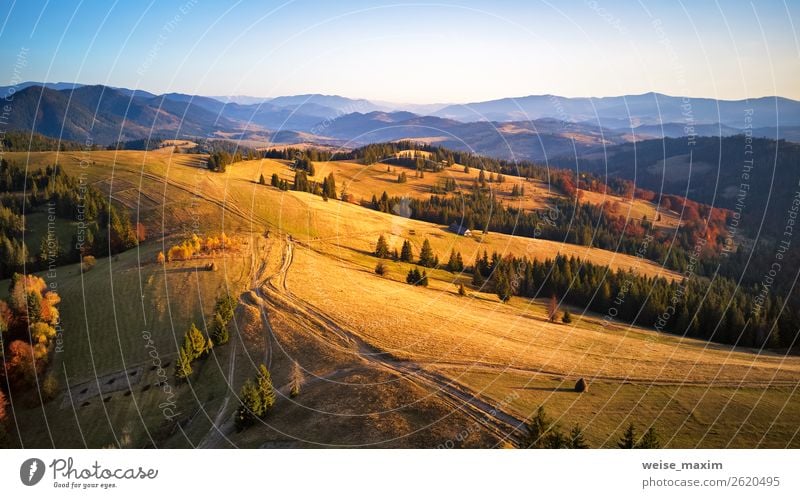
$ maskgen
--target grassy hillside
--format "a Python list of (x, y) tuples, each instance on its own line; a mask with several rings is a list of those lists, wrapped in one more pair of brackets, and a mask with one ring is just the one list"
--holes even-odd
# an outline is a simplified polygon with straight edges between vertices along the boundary
[[(611, 446), (629, 419), (643, 429), (654, 423), (668, 445), (679, 447), (797, 446), (799, 359), (792, 357), (683, 339), (612, 321), (574, 308), (572, 324), (548, 323), (544, 302), (514, 298), (503, 305), (495, 295), (470, 289), (469, 276), (431, 269), (429, 288), (414, 287), (404, 282), (411, 264), (387, 261), (388, 275), (375, 275), (374, 241), (383, 233), (392, 248), (409, 239), (416, 255), (426, 238), (443, 261), (455, 249), (468, 264), (483, 251), (543, 258), (562, 254), (651, 276), (678, 277), (648, 261), (604, 250), (492, 233), (470, 237), (458, 236), (437, 225), (370, 210), (357, 205), (257, 184), (258, 175), (294, 176), (285, 161), (263, 160), (232, 164), (224, 174), (206, 171), (202, 155), (178, 154), (170, 147), (153, 152), (120, 151), (7, 154), (7, 158), (36, 167), (57, 163), (101, 188), (147, 227), (148, 239), (138, 248), (100, 262), (84, 274), (76, 265), (60, 267), (54, 279), (61, 297), (64, 352), (54, 353), (50, 370), (60, 379), (61, 394), (41, 408), (36, 395), (14, 400), (23, 446), (168, 446), (172, 447), (439, 446), (467, 430), (462, 446), (495, 447), (518, 441), (518, 425), (542, 404), (566, 427), (579, 422), (592, 446)], [(200, 327), (209, 320), (215, 298), (226, 289), (238, 297), (230, 342), (197, 364), (189, 383), (179, 384), (167, 366), (169, 386), (177, 392), (173, 421), (163, 416), (164, 386), (153, 366), (146, 340), (150, 337), (163, 365), (172, 362), (185, 330), (193, 321)], [(431, 185), (448, 175), (466, 186), (478, 173), (455, 167), (400, 184), (385, 165), (366, 166), (344, 162), (317, 163), (316, 179), (333, 172), (339, 189), (369, 200), (373, 193), (426, 195)], [(262, 361), (268, 365), (279, 394), (275, 410), (264, 422), (240, 433), (233, 429), (232, 417), (241, 385)], [(158, 265), (156, 254), (192, 234), (214, 235), (224, 231), (238, 240), (240, 248), (211, 257)], [(525, 182), (526, 209), (543, 208), (553, 194), (544, 184)], [(306, 377), (299, 397), (288, 397), (288, 383), (296, 361)], [(31, 238), (46, 229), (38, 212), (27, 221)], [(493, 184), (501, 197), (523, 179), (507, 176), (505, 182)], [(577, 394), (570, 390), (580, 376), (590, 381), (589, 393)], [(650, 217), (646, 202), (618, 206)], [(63, 238), (73, 229), (64, 220), (58, 229)], [(468, 285), (467, 297), (457, 295), (459, 282)], [(217, 271), (204, 270), (213, 259)]]

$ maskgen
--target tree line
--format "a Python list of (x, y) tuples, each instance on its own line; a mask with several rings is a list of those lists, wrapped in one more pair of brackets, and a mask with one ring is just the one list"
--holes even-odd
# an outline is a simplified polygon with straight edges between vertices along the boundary
[[(38, 269), (47, 268), (49, 264), (61, 264), (79, 262), (86, 256), (102, 257), (121, 252), (136, 246), (145, 237), (144, 226), (132, 223), (126, 210), (118, 208), (108, 201), (107, 196), (81, 178), (68, 175), (57, 165), (33, 171), (26, 171), (17, 165), (2, 159), (0, 163), (0, 188), (4, 192), (0, 198), (0, 278), (5, 278), (29, 264)], [(78, 221), (82, 227), (74, 233), (69, 247), (63, 248), (57, 237), (43, 233), (39, 246), (39, 252), (32, 255), (20, 237), (24, 227), (22, 212), (29, 213), (44, 210), (48, 213), (68, 221)]]

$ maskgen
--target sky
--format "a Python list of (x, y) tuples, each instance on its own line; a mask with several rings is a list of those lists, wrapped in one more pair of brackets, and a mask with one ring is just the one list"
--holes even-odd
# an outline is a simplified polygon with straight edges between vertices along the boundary
[(0, 87), (23, 81), (72, 82), (139, 88), (156, 93), (179, 92), (203, 95), (247, 95), (268, 97), (309, 93), (333, 94), (382, 101), (417, 103), (459, 103), (538, 94), (554, 94), (568, 97), (637, 94), (653, 91), (680, 96), (738, 99), (777, 95), (800, 100), (800, 1), (623, 1), (601, 0), (548, 1), (526, 0), (407, 2), (397, 1), (312, 1), (304, 0), (264, 1), (158, 0), (131, 1), (3, 0), (0, 16)]

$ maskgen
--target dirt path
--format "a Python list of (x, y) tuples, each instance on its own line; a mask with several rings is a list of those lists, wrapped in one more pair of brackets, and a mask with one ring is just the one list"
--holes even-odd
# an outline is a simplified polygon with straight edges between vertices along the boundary
[(389, 370), (405, 380), (426, 387), (452, 408), (461, 412), (503, 440), (518, 442), (520, 434), (524, 429), (524, 421), (482, 399), (465, 387), (439, 373), (427, 370), (419, 363), (396, 359), (386, 352), (378, 349), (366, 342), (356, 333), (345, 328), (313, 305), (295, 296), (289, 289), (287, 283), (287, 275), (293, 260), (293, 241), (288, 237), (281, 270), (277, 274), (265, 280), (265, 284), (256, 290), (261, 298), (277, 307), (290, 311), (297, 317), (301, 317), (327, 333), (319, 336), (332, 347), (349, 350), (356, 353), (362, 360), (374, 367)]
[(227, 379), (228, 387), (225, 397), (222, 404), (218, 410), (211, 427), (208, 432), (198, 444), (196, 448), (218, 448), (222, 440), (228, 440), (225, 434), (230, 434), (229, 428), (225, 427), (226, 417), (230, 417), (228, 410), (229, 401), (234, 390), (232, 383), (235, 369), (236, 351), (236, 342), (230, 340), (231, 348)]

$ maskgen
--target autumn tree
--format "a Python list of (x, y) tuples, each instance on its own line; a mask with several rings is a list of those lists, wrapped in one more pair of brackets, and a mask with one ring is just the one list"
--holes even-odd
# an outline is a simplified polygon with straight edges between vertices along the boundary
[(7, 408), (8, 402), (5, 393), (0, 389), (0, 433), (2, 433), (4, 429), (4, 426), (8, 419), (8, 413)]
[(157, 264), (161, 264), (162, 265), (165, 263), (166, 259), (164, 254), (163, 251), (159, 251), (159, 252), (156, 259)]
[(290, 397), (294, 398), (299, 395), (302, 385), (304, 381), (304, 377), (303, 372), (298, 362), (296, 360), (293, 365), (290, 382)]
[(555, 322), (557, 317), (558, 308), (558, 304), (555, 295), (553, 295), (548, 302), (547, 307), (547, 317), (550, 322)]

